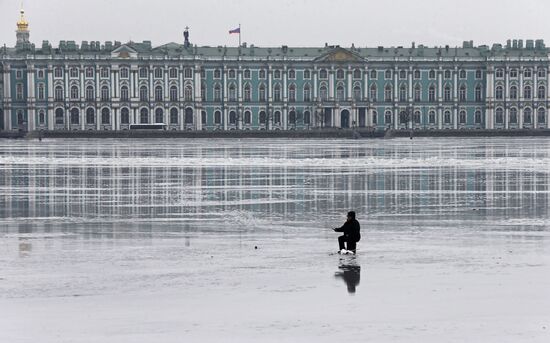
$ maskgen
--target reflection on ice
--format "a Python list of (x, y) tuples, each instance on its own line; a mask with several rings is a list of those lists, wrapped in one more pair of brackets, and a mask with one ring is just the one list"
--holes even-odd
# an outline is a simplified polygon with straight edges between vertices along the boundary
[(335, 273), (336, 278), (342, 278), (345, 283), (346, 283), (348, 292), (351, 294), (356, 294), (356, 287), (360, 284), (361, 268), (357, 260), (357, 257), (353, 256), (354, 257), (345, 257), (341, 258), (339, 267), (339, 271)]

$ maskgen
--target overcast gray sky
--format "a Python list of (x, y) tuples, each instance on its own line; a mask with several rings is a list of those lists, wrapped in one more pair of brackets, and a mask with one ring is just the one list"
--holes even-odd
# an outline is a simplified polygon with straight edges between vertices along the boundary
[[(261, 46), (321, 46), (325, 43), (349, 46), (353, 43), (358, 46), (399, 45), (407, 46), (414, 41), (418, 44), (437, 45), (460, 45), (463, 40), (474, 40), (476, 44), (504, 43), (508, 38), (536, 39), (540, 38), (550, 40), (550, 1), (546, 0), (307, 0), (154, 0), (25, 0), (24, 5), (30, 25), (32, 41), (39, 45), (46, 39), (56, 44), (61, 40), (108, 40), (133, 41), (152, 40), (154, 46), (169, 42), (182, 42), (182, 30), (187, 24), (191, 29), (191, 42), (200, 45), (238, 45), (238, 36), (228, 34), (228, 30), (236, 27), (242, 23), (242, 41)], [(0, 0), (0, 43), (13, 46), (15, 42), (15, 25), (21, 0)]]

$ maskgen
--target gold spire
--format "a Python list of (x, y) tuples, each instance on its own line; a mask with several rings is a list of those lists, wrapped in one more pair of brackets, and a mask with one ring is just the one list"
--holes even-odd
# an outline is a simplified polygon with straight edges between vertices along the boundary
[(20, 13), (20, 18), (18, 22), (17, 23), (17, 27), (18, 31), (28, 31), (29, 24), (25, 18), (25, 12), (23, 8), (21, 8)]

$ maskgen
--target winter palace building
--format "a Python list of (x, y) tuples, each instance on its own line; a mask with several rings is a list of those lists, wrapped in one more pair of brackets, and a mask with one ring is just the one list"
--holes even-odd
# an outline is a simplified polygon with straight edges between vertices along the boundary
[(0, 130), (124, 130), (141, 129), (196, 130), (298, 130), (328, 127), (347, 128), (366, 127), (380, 129), (539, 129), (548, 127), (549, 88), (548, 83), (550, 75), (549, 51), (542, 40), (513, 40), (504, 45), (476, 46), (470, 41), (459, 47), (429, 47), (423, 46), (370, 48), (329, 46), (314, 48), (281, 47), (263, 48), (243, 44), (239, 47), (201, 47), (190, 44), (187, 30), (183, 44), (171, 43), (155, 47), (149, 42), (111, 43), (62, 41), (55, 48), (46, 40), (38, 47), (30, 42), (29, 25), (22, 12), (17, 24), (16, 47), (0, 47)]

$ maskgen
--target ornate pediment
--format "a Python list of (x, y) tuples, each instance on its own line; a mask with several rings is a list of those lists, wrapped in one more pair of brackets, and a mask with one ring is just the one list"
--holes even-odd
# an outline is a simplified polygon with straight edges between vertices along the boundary
[(137, 58), (138, 54), (136, 50), (135, 50), (129, 46), (124, 44), (119, 47), (111, 52), (111, 56), (114, 58)]
[(340, 47), (337, 47), (324, 54), (317, 58), (317, 61), (322, 62), (361, 62), (365, 60), (362, 57), (354, 52)]

